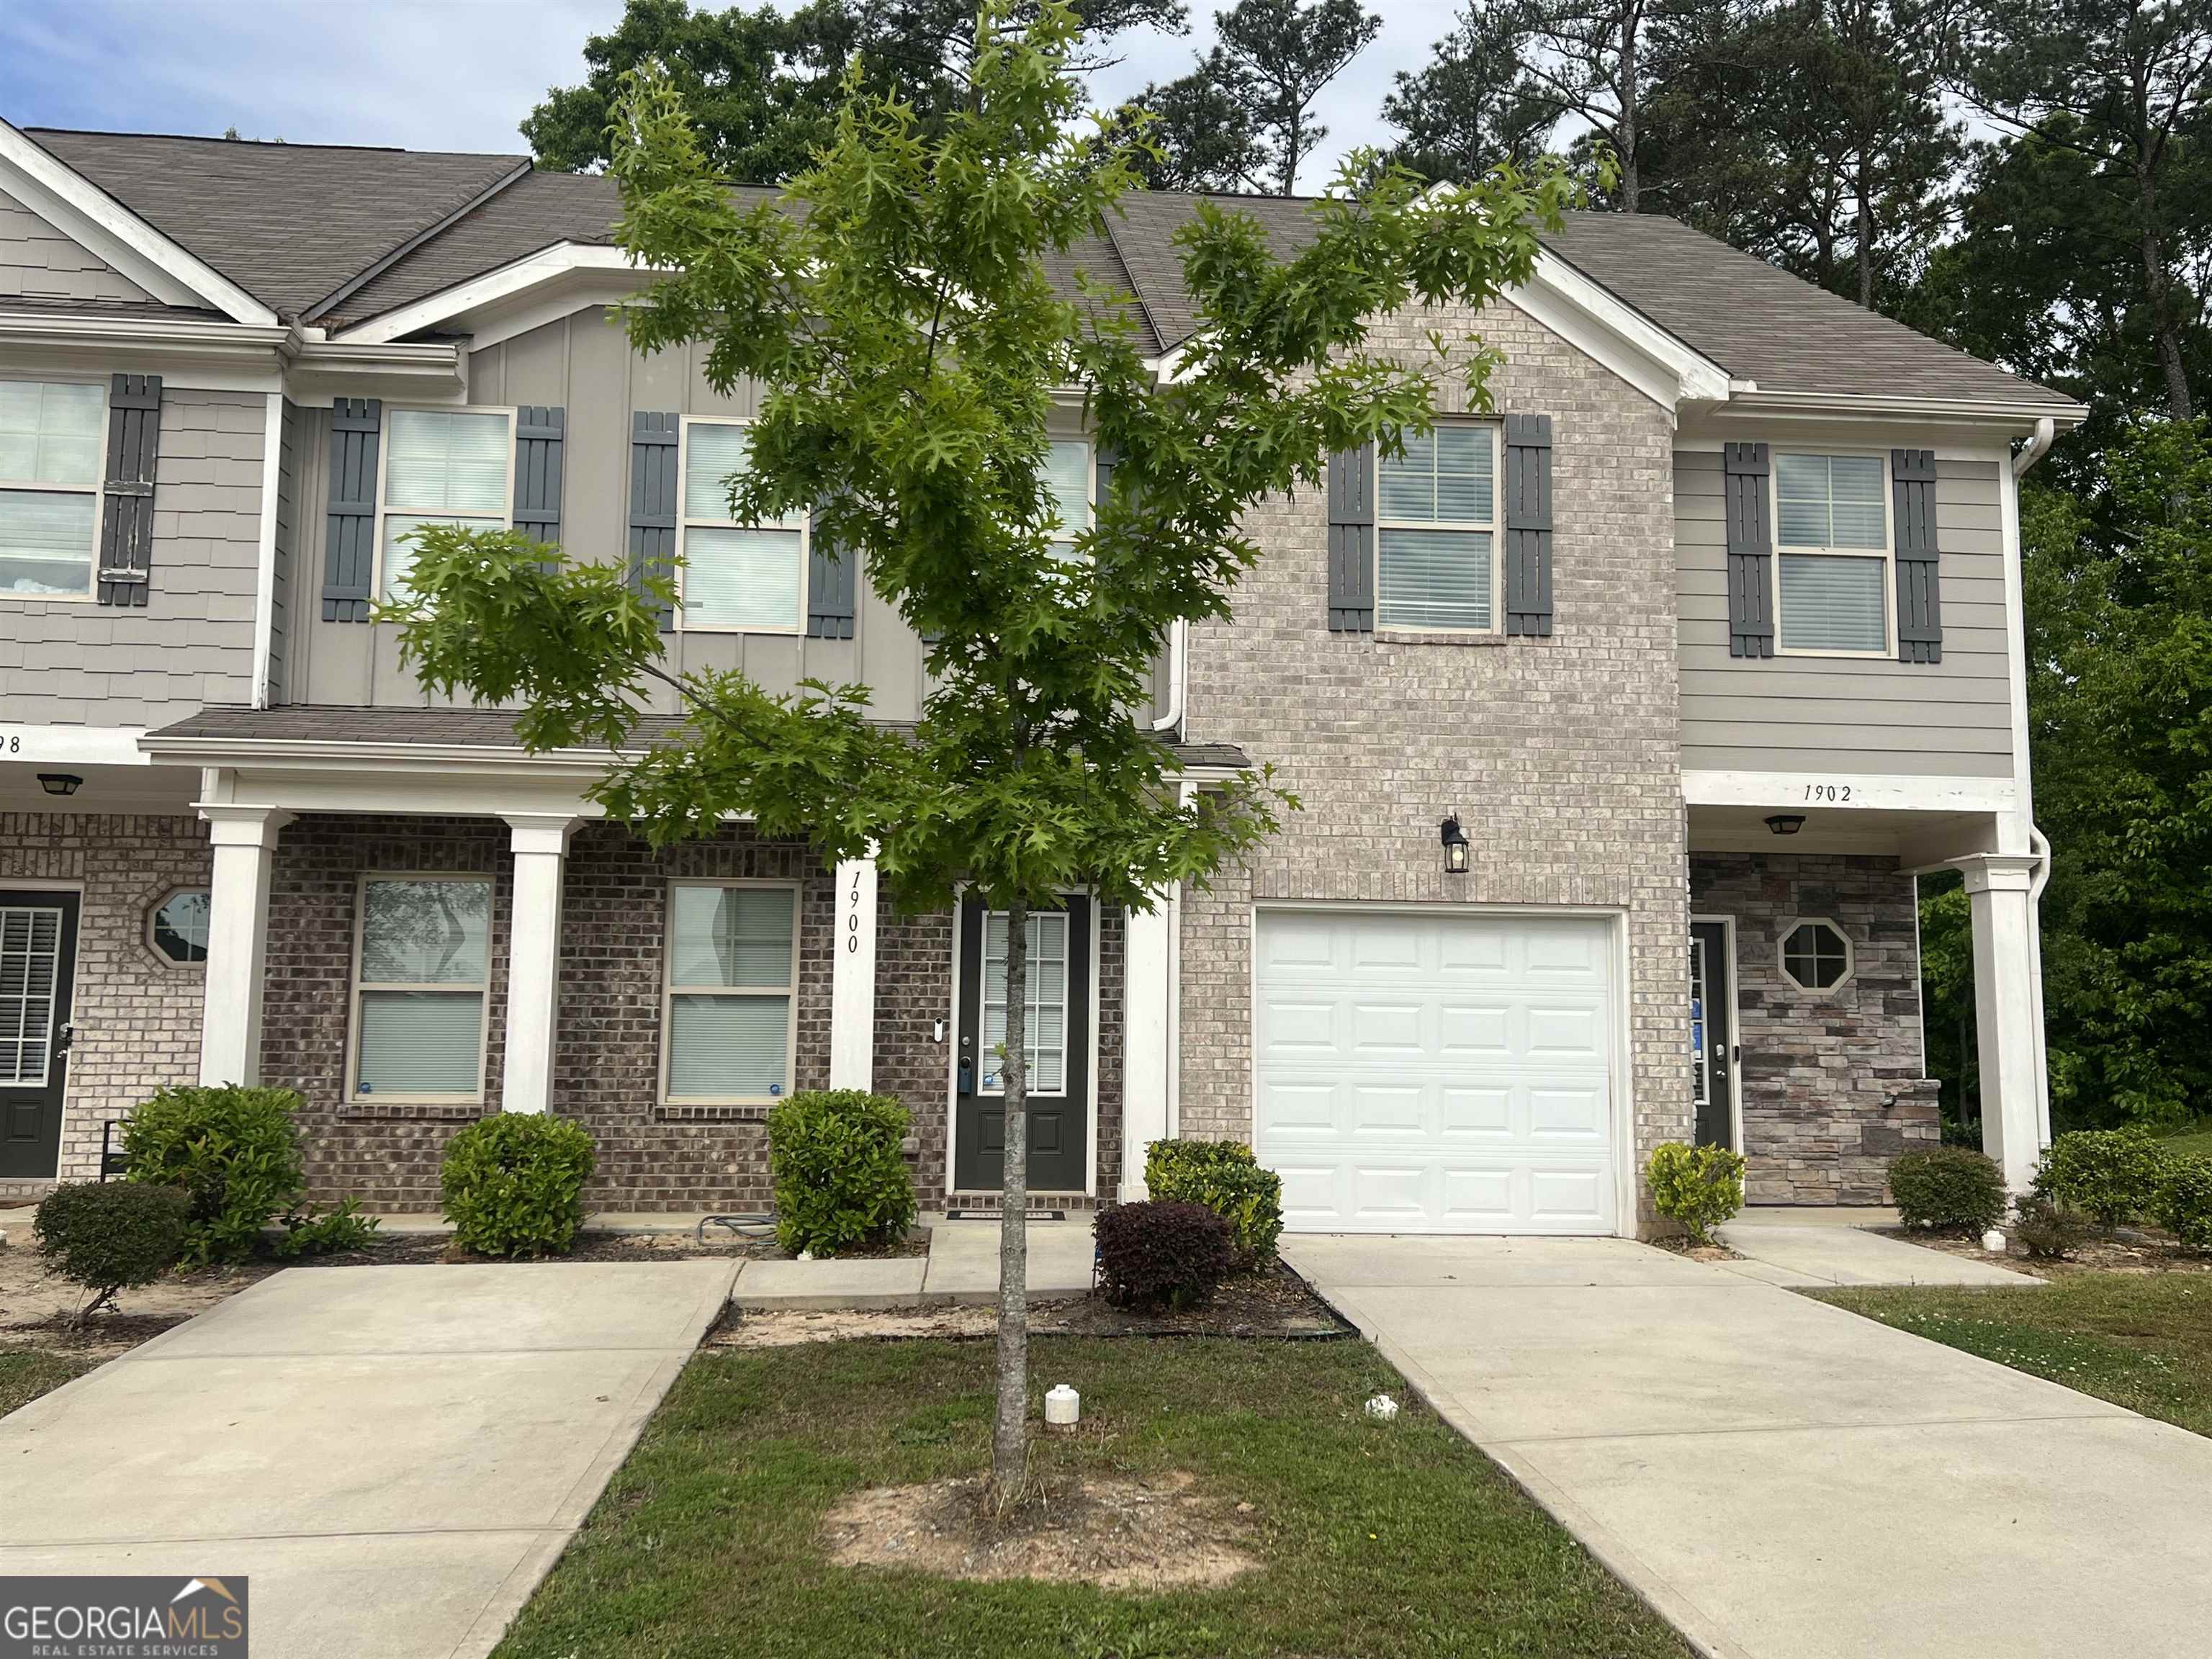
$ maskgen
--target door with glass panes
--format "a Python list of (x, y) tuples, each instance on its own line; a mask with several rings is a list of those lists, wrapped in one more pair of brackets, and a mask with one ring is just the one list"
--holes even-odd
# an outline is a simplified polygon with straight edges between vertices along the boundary
[(0, 893), (0, 1177), (46, 1179), (57, 1174), (67, 1068), (79, 896), (72, 891), (15, 891)]
[[(1060, 909), (1032, 912), (1028, 925), (1027, 1055), (1029, 1063), (1027, 1183), (1034, 1193), (1085, 1191), (1090, 1091), (1091, 901), (1068, 897)], [(954, 1123), (954, 1188), (960, 1192), (991, 1192), (1004, 1184), (1005, 1115), (1002, 1073), (1005, 1030), (1006, 915), (965, 902), (959, 917), (960, 981)]]

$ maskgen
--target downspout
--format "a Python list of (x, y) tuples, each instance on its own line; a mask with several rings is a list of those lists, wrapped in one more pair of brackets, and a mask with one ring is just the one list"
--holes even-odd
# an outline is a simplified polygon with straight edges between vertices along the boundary
[[(257, 542), (255, 607), (250, 690), (250, 705), (256, 709), (270, 708), (275, 700), (272, 668), (274, 655), (274, 586), (276, 557), (276, 523), (281, 483), (283, 411), (287, 398), (282, 370), (276, 389), (265, 393), (264, 450)], [(287, 317), (287, 337), (277, 348), (283, 369), (288, 369), (299, 355), (303, 336), (296, 319)]]
[[(2051, 854), (2048, 839), (2033, 821), (2032, 792), (2022, 776), (2023, 793), (2027, 811), (2027, 833), (2029, 850), (2037, 860), (2030, 878), (2029, 898), (2030, 924), (2039, 954), (2041, 937), (2039, 904), (2050, 878)], [(2039, 1133), (2041, 1146), (2051, 1145), (2051, 1101), (2043, 975), (2039, 969), (2033, 977), (2034, 1026), (2039, 1051), (2036, 1073), (2039, 1097)], [(2050, 450), (2055, 441), (2055, 422), (2049, 416), (2038, 419), (2031, 436), (2010, 465), (2014, 486), (2015, 528), (2018, 521), (2017, 497), (2019, 479)], [(2026, 624), (2022, 607), (2021, 645), (2024, 693), (2026, 665)]]

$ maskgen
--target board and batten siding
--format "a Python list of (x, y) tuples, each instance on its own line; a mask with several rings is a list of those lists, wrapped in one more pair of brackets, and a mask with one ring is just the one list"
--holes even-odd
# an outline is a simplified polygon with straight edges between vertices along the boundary
[(11, 720), (30, 723), (156, 726), (211, 704), (248, 702), (252, 695), (258, 529), (267, 403), (261, 394), (164, 388), (155, 493), (149, 591), (143, 608), (0, 596), (0, 701)]
[(1678, 450), (1674, 458), (1674, 514), (1679, 578), (1683, 769), (1686, 770), (1837, 772), (1953, 776), (2011, 776), (2014, 771), (2004, 572), (2000, 524), (1999, 470), (1995, 461), (1939, 460), (1936, 500), (1943, 645), (1941, 664), (1909, 664), (1893, 659), (1778, 656), (1759, 661), (1730, 657), (1721, 453)]
[(0, 298), (132, 302), (149, 301), (154, 297), (31, 210), (5, 193), (0, 193)]

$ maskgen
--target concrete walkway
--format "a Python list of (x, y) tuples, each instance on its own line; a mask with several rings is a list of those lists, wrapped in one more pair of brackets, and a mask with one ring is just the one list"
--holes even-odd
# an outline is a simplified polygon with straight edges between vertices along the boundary
[(1894, 1211), (1748, 1209), (1718, 1231), (1721, 1240), (1747, 1260), (1717, 1264), (1731, 1271), (1785, 1287), (1938, 1285), (2033, 1287), (2047, 1281), (1982, 1260), (1933, 1249), (1869, 1231), (1875, 1225), (1896, 1225)]
[(1283, 1255), (1370, 1338), (1447, 1419), (1506, 1468), (1595, 1553), (1708, 1653), (1732, 1659), (1954, 1659), (1960, 1656), (2198, 1659), (2212, 1622), (2212, 1441), (1727, 1270), (1622, 1240), (1375, 1238), (1285, 1237)]
[(703, 1259), (680, 1262), (299, 1268), (279, 1273), (0, 1421), (0, 1574), (167, 1573), (250, 1577), (253, 1652), (279, 1659), (453, 1659), (487, 1654), (586, 1513), (727, 1297), (736, 1264)]
[[(927, 1256), (831, 1259), (808, 1261), (764, 1260), (746, 1262), (737, 1278), (734, 1297), (739, 1308), (750, 1311), (847, 1309), (876, 1310), (994, 1301), (999, 1282), (1000, 1227), (996, 1220), (932, 1221)], [(1026, 1286), (1032, 1299), (1060, 1298), (1083, 1295), (1091, 1289), (1094, 1252), (1091, 1216), (1077, 1215), (1058, 1222), (1031, 1220), (1027, 1228)]]

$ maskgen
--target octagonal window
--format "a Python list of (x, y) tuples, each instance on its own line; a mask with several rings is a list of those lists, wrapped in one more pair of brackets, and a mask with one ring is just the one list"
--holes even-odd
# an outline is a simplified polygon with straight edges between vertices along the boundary
[(1832, 923), (1821, 918), (1797, 922), (1784, 934), (1780, 961), (1784, 975), (1796, 986), (1806, 991), (1826, 991), (1834, 988), (1849, 977), (1852, 968), (1851, 948), (1847, 937)]
[(153, 910), (149, 919), (149, 943), (163, 961), (179, 966), (203, 963), (207, 960), (210, 903), (210, 893), (205, 889), (178, 889), (170, 891)]

